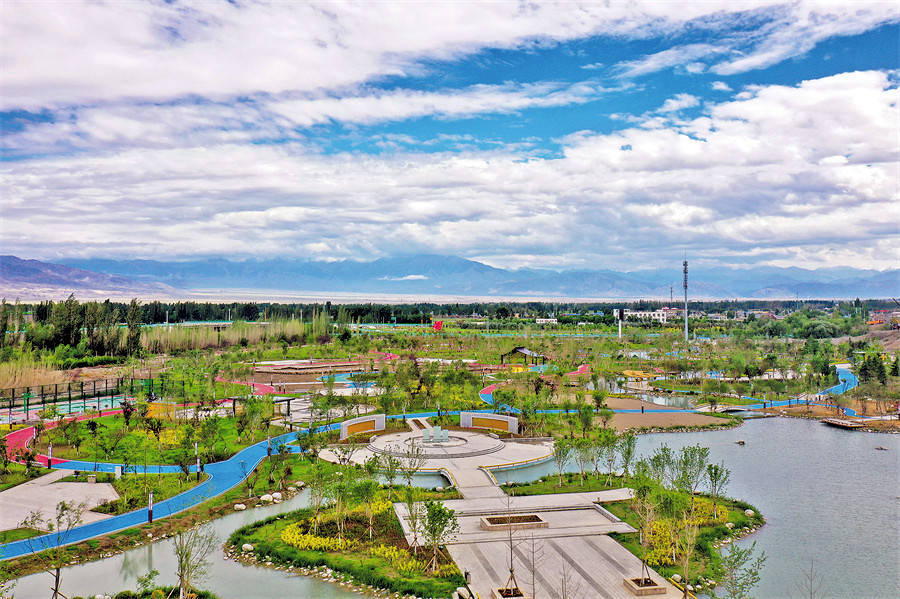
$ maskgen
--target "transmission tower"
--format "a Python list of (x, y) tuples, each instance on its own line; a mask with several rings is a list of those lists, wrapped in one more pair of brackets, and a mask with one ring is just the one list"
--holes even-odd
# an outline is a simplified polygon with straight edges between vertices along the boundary
[(683, 265), (683, 272), (684, 280), (683, 278), (684, 298), (684, 334), (685, 342), (688, 343), (688, 301), (687, 297), (688, 287), (688, 264), (687, 260), (684, 260)]

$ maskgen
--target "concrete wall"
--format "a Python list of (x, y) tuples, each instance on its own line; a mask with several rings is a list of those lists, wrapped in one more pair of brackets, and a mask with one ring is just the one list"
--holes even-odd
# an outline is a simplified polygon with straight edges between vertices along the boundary
[(460, 423), (462, 428), (478, 428), (495, 429), (516, 434), (518, 433), (518, 419), (514, 417), (488, 413), (468, 412), (460, 412)]
[(385, 414), (375, 414), (363, 416), (353, 419), (347, 420), (341, 423), (340, 435), (340, 439), (343, 440), (350, 436), (365, 432), (381, 431), (385, 429)]

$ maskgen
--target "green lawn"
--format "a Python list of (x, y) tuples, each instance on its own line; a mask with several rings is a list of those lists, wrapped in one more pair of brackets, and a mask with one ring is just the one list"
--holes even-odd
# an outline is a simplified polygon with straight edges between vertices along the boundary
[(17, 528), (9, 530), (0, 531), (0, 544), (2, 544), (38, 536), (45, 533), (34, 529), (28, 528)]
[(26, 475), (26, 470), (24, 466), (13, 462), (9, 462), (6, 472), (0, 474), (0, 491), (8, 489), (33, 479), (44, 474), (51, 472), (51, 470), (46, 468), (36, 467), (32, 468), (32, 475)]
[[(78, 449), (71, 443), (72, 435), (67, 439), (63, 431), (52, 429), (42, 434), (38, 448), (41, 453), (47, 453), (49, 441), (53, 442), (53, 456), (57, 458), (88, 461), (128, 461), (133, 464), (173, 464), (183, 452), (181, 443), (191, 426), (191, 421), (163, 421), (164, 427), (158, 440), (152, 432), (142, 427), (138, 418), (132, 417), (129, 427), (125, 427), (124, 419), (119, 415), (93, 419), (100, 425), (96, 437), (89, 430), (86, 422), (80, 422), (78, 426), (82, 442)], [(219, 461), (250, 445), (266, 439), (267, 435), (275, 436), (286, 432), (284, 428), (274, 426), (245, 431), (244, 436), (240, 438), (234, 418), (226, 417), (218, 421), (218, 432), (211, 444), (199, 443), (203, 461)], [(189, 444), (189, 452), (193, 453), (193, 445)], [(107, 452), (103, 451), (104, 446), (108, 448)]]
[[(286, 530), (295, 532), (295, 537), (288, 535), (284, 538), (305, 538), (321, 544), (334, 543), (338, 537), (338, 525), (332, 510), (326, 509), (320, 514), (318, 526), (314, 528), (313, 510), (309, 508), (271, 517), (239, 529), (229, 537), (228, 544), (237, 550), (246, 542), (254, 546), (254, 554), (281, 566), (306, 567), (325, 566), (358, 582), (402, 594), (423, 597), (448, 597), (464, 582), (461, 573), (447, 556), (440, 559), (441, 566), (437, 573), (431, 573), (426, 566), (429, 556), (423, 552), (413, 553), (408, 548), (395, 514), (388, 503), (376, 515), (373, 522), (374, 534), (371, 541), (368, 536), (368, 522), (362, 506), (355, 506), (347, 516), (343, 538), (349, 543), (342, 548), (324, 549), (313, 549), (291, 544), (282, 537)], [(417, 500), (432, 498), (451, 498), (453, 494), (416, 489)], [(383, 503), (387, 498), (387, 491), (383, 489), (377, 494)]]
[[(118, 500), (112, 501), (96, 507), (92, 511), (102, 513), (117, 515), (148, 506), (149, 492), (153, 491), (155, 504), (171, 497), (188, 490), (206, 480), (207, 474), (202, 474), (199, 483), (193, 473), (185, 480), (181, 474), (127, 474), (116, 480), (113, 473), (96, 473), (97, 483), (111, 483), (120, 496)], [(88, 472), (65, 477), (58, 483), (73, 482), (87, 482), (89, 476), (93, 474)]]

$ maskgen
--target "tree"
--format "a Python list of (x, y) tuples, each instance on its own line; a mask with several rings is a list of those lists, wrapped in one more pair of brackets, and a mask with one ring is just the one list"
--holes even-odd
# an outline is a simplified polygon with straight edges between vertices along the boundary
[(407, 508), (408, 517), (407, 517), (410, 528), (413, 535), (413, 541), (411, 547), (416, 553), (418, 550), (418, 538), (421, 520), (423, 516), (422, 505), (415, 500), (415, 492), (413, 487), (408, 485), (403, 488), (404, 498), (404, 502)]
[(720, 588), (724, 592), (723, 599), (751, 599), (750, 591), (759, 583), (761, 570), (766, 560), (765, 552), (761, 552), (758, 556), (754, 557), (756, 541), (744, 550), (734, 543), (730, 544), (728, 551), (722, 553), (718, 578), (720, 584), (713, 592), (713, 596), (718, 597), (716, 593)]
[(407, 486), (411, 486), (413, 477), (415, 473), (425, 466), (427, 458), (424, 449), (416, 443), (410, 443), (400, 459), (402, 471), (402, 475), (405, 480)]
[(453, 540), (459, 532), (459, 525), (454, 510), (444, 506), (442, 502), (431, 500), (427, 500), (424, 505), (424, 509), (421, 527), (423, 539), (432, 549), (432, 557), (429, 564), (433, 573), (438, 567), (439, 547)]
[(580, 485), (583, 486), (586, 467), (591, 462), (591, 457), (594, 452), (594, 443), (592, 439), (581, 438), (573, 440), (572, 444), (574, 448), (574, 455), (576, 463), (579, 469), (580, 477)]
[(607, 408), (605, 401), (606, 401), (607, 394), (606, 390), (600, 389), (595, 389), (592, 393), (592, 397), (595, 407), (598, 411)]
[(216, 548), (218, 544), (218, 538), (213, 528), (209, 525), (204, 525), (191, 528), (185, 531), (177, 533), (173, 540), (173, 548), (176, 559), (176, 574), (178, 579), (179, 599), (185, 599), (194, 587), (194, 584), (203, 579), (208, 573), (210, 565), (209, 556)]
[(717, 511), (717, 499), (722, 496), (730, 480), (730, 470), (724, 466), (724, 461), (718, 464), (708, 464), (706, 468), (706, 476), (711, 496), (712, 496), (714, 512), (714, 518), (718, 518)]
[(41, 560), (43, 568), (54, 577), (51, 599), (57, 599), (61, 596), (60, 589), (62, 568), (68, 564), (68, 558), (65, 546), (70, 531), (81, 524), (86, 505), (63, 501), (57, 504), (55, 515), (45, 519), (40, 511), (32, 511), (28, 517), (20, 524), (21, 527), (49, 531), (49, 536), (34, 537), (26, 540), (29, 551), (37, 554), (37, 558)]
[(618, 445), (618, 451), (623, 470), (623, 476), (627, 478), (629, 475), (629, 471), (630, 465), (634, 457), (636, 446), (636, 439), (635, 435), (629, 432), (622, 435)]
[(693, 497), (706, 475), (706, 467), (709, 462), (709, 448), (693, 445), (682, 447), (675, 464), (676, 474), (674, 482), (677, 488), (690, 494), (693, 502)]
[(561, 438), (557, 438), (554, 440), (553, 451), (553, 457), (557, 470), (559, 478), (558, 486), (562, 486), (562, 474), (572, 454), (572, 445), (568, 440)]
[(132, 299), (128, 307), (126, 314), (126, 324), (127, 328), (126, 341), (126, 351), (128, 355), (135, 355), (139, 353), (141, 348), (141, 335), (142, 311), (139, 303), (137, 299)]
[(797, 585), (800, 594), (799, 599), (817, 599), (820, 595), (822, 586), (824, 583), (815, 569), (813, 560), (810, 560), (810, 565), (808, 570), (804, 569), (802, 572), (802, 578)]
[(600, 432), (599, 441), (600, 451), (606, 464), (607, 468), (608, 477), (606, 482), (607, 486), (611, 484), (611, 480), (614, 472), (617, 459), (617, 449), (619, 438), (614, 430), (608, 429), (604, 429)]
[(388, 499), (392, 501), (392, 494), (394, 482), (398, 475), (401, 464), (400, 460), (391, 452), (396, 449), (393, 447), (389, 447), (387, 452), (383, 454), (379, 457), (379, 470), (384, 477), (388, 484), (389, 490), (389, 495)]
[(354, 489), (354, 494), (359, 501), (365, 504), (368, 523), (368, 532), (370, 541), (373, 535), (373, 504), (376, 497), (379, 486), (375, 480), (371, 479), (363, 479), (357, 483)]
[(611, 420), (612, 420), (614, 416), (614, 412), (608, 408), (604, 408), (599, 411), (599, 416), (603, 424), (603, 427), (606, 428)]
[(130, 400), (124, 400), (120, 403), (122, 411), (122, 416), (124, 420), (126, 430), (130, 427), (130, 421), (136, 410), (136, 406), (134, 402)]
[(586, 437), (588, 431), (591, 427), (593, 423), (593, 418), (594, 414), (593, 409), (588, 403), (580, 403), (578, 407), (578, 418), (582, 431), (582, 438)]

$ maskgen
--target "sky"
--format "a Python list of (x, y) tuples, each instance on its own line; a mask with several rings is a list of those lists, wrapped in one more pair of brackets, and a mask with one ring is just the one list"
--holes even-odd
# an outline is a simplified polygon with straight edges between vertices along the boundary
[(5, 0), (0, 21), (0, 253), (54, 261), (82, 257), (161, 259), (275, 257), (364, 260), (418, 254), (447, 254), (478, 260), (494, 266), (631, 270), (668, 266), (684, 257), (703, 265), (895, 268), (900, 261), (900, 5), (892, 1), (498, 2), (55, 2)]

